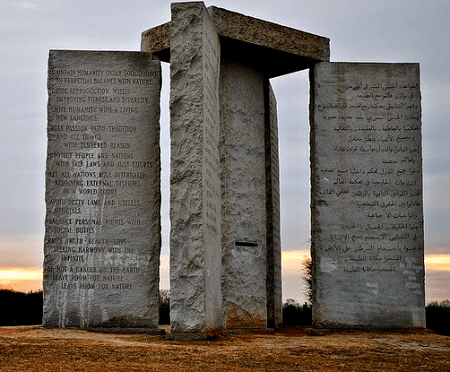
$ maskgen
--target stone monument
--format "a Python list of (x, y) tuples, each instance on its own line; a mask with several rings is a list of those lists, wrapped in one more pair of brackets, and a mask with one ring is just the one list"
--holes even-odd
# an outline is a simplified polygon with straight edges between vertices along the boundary
[(170, 242), (171, 298), (171, 332), (200, 331), (211, 328), (256, 328), (277, 327), (282, 324), (280, 221), (279, 200), (278, 147), (276, 101), (269, 82), (270, 78), (312, 67), (314, 63), (329, 60), (329, 43), (328, 39), (214, 7), (206, 8), (202, 2), (172, 4), (172, 21), (143, 33), (141, 50), (155, 54), (163, 61), (170, 63), (171, 78), (171, 238)]
[(44, 270), (44, 325), (50, 327), (113, 327), (157, 329), (160, 235), (159, 99), (161, 83), (160, 61), (170, 63), (170, 132), (171, 138), (170, 243), (171, 329), (174, 334), (224, 328), (274, 328), (282, 325), (280, 215), (277, 103), (269, 79), (303, 69), (311, 70), (311, 202), (314, 299), (313, 314), (314, 327), (425, 328), (424, 301), (421, 124), (419, 73), (418, 64), (329, 63), (329, 39), (196, 2), (171, 4), (171, 21), (142, 33), (141, 52), (50, 51), (49, 65), (48, 146), (46, 190), (47, 207)]
[(418, 64), (318, 63), (311, 71), (311, 116), (312, 248), (314, 289), (313, 326), (318, 327), (425, 328), (424, 284), (421, 131), (421, 118), (419, 68)]
[(112, 52), (58, 51), (50, 51), (48, 73), (48, 144), (46, 186), (46, 199), (47, 209), (44, 254), (44, 310), (43, 325), (49, 327), (133, 327), (154, 328), (158, 326), (160, 218), (159, 102), (161, 83), (160, 62), (150, 54), (138, 52)]

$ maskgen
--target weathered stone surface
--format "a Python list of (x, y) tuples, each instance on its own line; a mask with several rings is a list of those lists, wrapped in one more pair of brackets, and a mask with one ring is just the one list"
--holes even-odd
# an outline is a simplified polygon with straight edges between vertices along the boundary
[(154, 51), (162, 61), (166, 62), (170, 62), (170, 51), (171, 29), (171, 22), (166, 23), (148, 30), (144, 31), (141, 36), (141, 51), (146, 52)]
[[(209, 7), (208, 11), (216, 30), (221, 38), (223, 55), (224, 49), (229, 50), (231, 54), (239, 55), (241, 61), (246, 60), (254, 66), (258, 65), (265, 73), (268, 78), (282, 75), (309, 68), (316, 62), (329, 61), (330, 56), (329, 39), (316, 35), (294, 29), (215, 7)], [(142, 32), (141, 50), (157, 54), (163, 61), (169, 62), (171, 44), (170, 35), (171, 22)], [(194, 6), (203, 6), (203, 2), (182, 3)]]
[(255, 328), (278, 327), (282, 325), (281, 268), (278, 144), (278, 128), (276, 106), (276, 100), (268, 80), (261, 71), (243, 62), (229, 61), (225, 57), (221, 65), (220, 93), (221, 122), (222, 230), (223, 259), (222, 278), (224, 321), (224, 328)]
[(225, 328), (267, 328), (267, 319), (266, 278), (267, 273), (266, 240), (266, 202), (265, 115), (264, 74), (250, 66), (236, 62), (229, 62), (225, 60), (221, 65), (220, 92), (221, 124), (222, 209), (222, 224), (223, 264), (222, 279), (224, 322)]
[(178, 3), (172, 5), (171, 50), (171, 84), (170, 101), (171, 123), (171, 204), (170, 208), (171, 226), (170, 246), (171, 250), (170, 264), (171, 272), (171, 328), (173, 332), (188, 332), (201, 331), (208, 328), (220, 328), (222, 323), (221, 264), (221, 214), (219, 148), (219, 82), (220, 50), (219, 37), (203, 3)]
[(161, 84), (160, 62), (147, 53), (121, 52), (51, 51), (49, 58), (48, 83), (48, 148), (46, 178), (46, 199), (47, 207), (44, 255), (44, 325), (50, 327), (129, 327), (152, 328), (158, 326), (160, 232), (160, 214), (159, 101)]
[(265, 91), (266, 97), (266, 136), (265, 140), (266, 144), (266, 211), (267, 219), (266, 224), (267, 240), (267, 278), (266, 282), (267, 296), (267, 307), (268, 327), (272, 328), (281, 327), (283, 323), (282, 316), (282, 282), (281, 259), (281, 237), (280, 214), (280, 197), (279, 174), (278, 122), (277, 115), (277, 102), (271, 85), (266, 80), (266, 87)]
[(208, 10), (220, 36), (284, 52), (319, 61), (328, 60), (330, 56), (329, 43), (329, 39), (316, 35), (244, 15), (214, 6), (210, 6)]
[(424, 261), (422, 187), (421, 118), (419, 76), (419, 66), (415, 64), (320, 63), (314, 66), (311, 76), (311, 96), (312, 242), (314, 293), (313, 323), (315, 327), (372, 327), (425, 328), (424, 295)]
[(311, 67), (313, 63), (330, 60), (329, 39), (316, 35), (247, 16), (221, 8), (209, 7), (208, 10), (224, 45), (234, 53), (240, 55), (241, 59), (245, 58), (260, 66), (269, 78), (286, 74)]
[[(142, 49), (157, 51), (162, 58), (170, 55), (171, 71), (171, 134), (172, 142), (171, 175), (171, 326), (173, 332), (194, 332), (223, 326), (229, 328), (263, 328), (281, 325), (281, 252), (279, 238), (279, 203), (276, 101), (270, 86), (267, 73), (261, 66), (260, 60), (228, 48), (231, 44), (220, 40), (208, 11), (201, 2), (172, 4), (172, 21), (143, 33)], [(224, 10), (216, 9), (213, 13), (217, 19)]]

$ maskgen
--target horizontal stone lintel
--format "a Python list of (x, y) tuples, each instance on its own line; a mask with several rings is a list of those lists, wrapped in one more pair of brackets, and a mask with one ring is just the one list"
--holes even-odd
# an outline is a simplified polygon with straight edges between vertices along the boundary
[[(270, 78), (310, 68), (314, 63), (329, 61), (330, 57), (329, 39), (323, 37), (258, 19), (220, 8), (210, 6), (208, 11), (220, 37), (225, 58), (234, 58), (247, 61), (253, 65), (260, 66)], [(143, 32), (141, 42), (141, 51), (155, 53), (163, 62), (170, 62), (170, 37), (171, 21)]]
[(141, 39), (141, 51), (153, 51), (154, 54), (159, 56), (161, 61), (169, 63), (170, 61), (170, 48), (171, 26), (171, 21), (142, 32)]

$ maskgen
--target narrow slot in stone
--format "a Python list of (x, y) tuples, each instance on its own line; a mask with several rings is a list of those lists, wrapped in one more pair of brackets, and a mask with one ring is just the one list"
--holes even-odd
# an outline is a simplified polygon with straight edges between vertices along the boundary
[(239, 241), (241, 242), (236, 241), (235, 244), (235, 246), (247, 246), (251, 247), (258, 246), (258, 243), (254, 242), (245, 242)]

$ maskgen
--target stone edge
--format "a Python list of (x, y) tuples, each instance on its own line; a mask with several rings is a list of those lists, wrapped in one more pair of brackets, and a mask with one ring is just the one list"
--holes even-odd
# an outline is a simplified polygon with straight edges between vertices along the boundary
[(255, 18), (221, 8), (210, 6), (208, 11), (215, 25), (220, 36), (276, 50), (319, 61), (329, 61), (330, 57), (329, 39), (313, 34)]
[[(270, 49), (317, 61), (330, 61), (330, 40), (327, 38), (255, 18), (213, 6), (207, 8), (209, 14), (217, 30), (219, 36)], [(159, 55), (162, 61), (169, 62), (170, 46), (171, 22), (168, 22), (142, 32), (141, 37), (141, 51), (154, 53)]]
[(171, 22), (168, 22), (142, 32), (141, 37), (141, 51), (146, 52), (152, 52), (159, 55), (162, 61), (166, 62), (170, 62), (170, 50), (171, 28)]
[(93, 327), (91, 328), (86, 328), (85, 330), (90, 332), (110, 334), (136, 334), (157, 335), (166, 335), (166, 331), (161, 328), (117, 328)]

